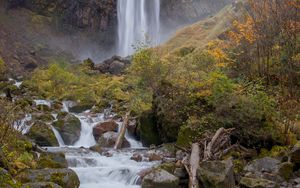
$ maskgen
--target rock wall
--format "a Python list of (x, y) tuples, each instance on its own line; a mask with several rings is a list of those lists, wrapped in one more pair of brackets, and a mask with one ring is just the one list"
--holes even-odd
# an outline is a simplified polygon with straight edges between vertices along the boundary
[(7, 0), (8, 2), (7, 8), (13, 8), (19, 6), (25, 7), (35, 12), (46, 16), (50, 16), (54, 18), (56, 23), (60, 24), (63, 29), (71, 27), (78, 29), (98, 30), (107, 30), (115, 26), (117, 22), (116, 0), (59, 0)]
[(206, 17), (211, 16), (218, 12), (221, 9), (228, 4), (233, 2), (235, 0), (161, 0), (161, 16), (162, 22), (177, 24), (185, 24), (197, 21)]

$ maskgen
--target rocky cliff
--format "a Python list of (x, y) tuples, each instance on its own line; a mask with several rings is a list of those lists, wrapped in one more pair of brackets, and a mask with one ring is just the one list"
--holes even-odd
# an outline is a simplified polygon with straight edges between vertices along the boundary
[(107, 30), (110, 28), (115, 26), (117, 22), (116, 0), (79, 0), (77, 1), (71, 0), (16, 0), (8, 0), (7, 8), (11, 8), (20, 7), (25, 7), (37, 13), (45, 16), (49, 16), (55, 19), (55, 23), (59, 24), (63, 29), (70, 28), (94, 30)]
[[(81, 29), (96, 30), (108, 30), (115, 27), (117, 23), (117, 0), (80, 0), (76, 1), (72, 0), (64, 0), (66, 1), (58, 0), (8, 0), (8, 8), (12, 8), (20, 6), (25, 7), (40, 14), (54, 17), (59, 24), (66, 26), (70, 26)], [(161, 20), (163, 25), (167, 24), (167, 26), (173, 26), (192, 23), (206, 17), (213, 15), (226, 5), (234, 1), (235, 0), (165, 0), (161, 0)]]

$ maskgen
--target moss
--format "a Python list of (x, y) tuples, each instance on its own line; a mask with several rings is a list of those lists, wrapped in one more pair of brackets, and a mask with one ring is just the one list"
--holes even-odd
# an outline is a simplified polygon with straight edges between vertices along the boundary
[(175, 166), (176, 168), (175, 163), (164, 163), (155, 168), (157, 169), (161, 169), (166, 171), (172, 174), (174, 174)]
[(46, 122), (51, 122), (55, 119), (54, 118), (51, 114), (47, 113), (42, 113), (38, 114), (35, 114), (33, 117), (34, 120), (45, 122), (48, 123)]
[(150, 112), (146, 112), (142, 114), (139, 120), (138, 128), (139, 128), (141, 140), (144, 145), (148, 146), (153, 144), (157, 145), (161, 143), (161, 141), (159, 137), (157, 127), (156, 128), (154, 117), (152, 113)]
[(282, 157), (288, 154), (289, 148), (288, 150), (288, 146), (278, 146), (276, 145), (275, 147), (274, 145), (270, 151), (264, 148), (261, 149), (258, 157), (259, 158), (268, 157), (266, 156), (273, 157)]
[(28, 107), (32, 105), (33, 104), (33, 100), (29, 98), (22, 98), (16, 101), (16, 105), (20, 106), (22, 108)]
[(51, 111), (50, 107), (46, 105), (37, 105), (37, 109), (44, 112), (48, 112)]
[(81, 103), (69, 108), (69, 111), (75, 113), (80, 113), (82, 112), (90, 109), (94, 106), (94, 102), (84, 102), (86, 103)]
[(249, 178), (243, 177), (240, 182), (241, 185), (245, 187), (257, 188), (270, 187), (278, 187), (278, 186), (275, 182), (265, 179), (259, 178), (255, 179), (253, 178)]
[(67, 162), (63, 153), (41, 153), (41, 154), (38, 161), (37, 162), (37, 168), (41, 169), (46, 168), (67, 168)]
[(3, 188), (20, 188), (21, 186), (21, 184), (15, 181), (12, 177), (7, 171), (2, 168), (0, 168), (0, 187)]
[(32, 139), (40, 146), (58, 146), (58, 142), (50, 126), (44, 123), (45, 122), (38, 121), (31, 127), (30, 131), (27, 135), (28, 137)]
[(290, 179), (293, 173), (293, 169), (294, 165), (292, 163), (288, 162), (283, 162), (285, 163), (280, 164), (279, 171), (280, 176), (284, 178), (287, 182)]

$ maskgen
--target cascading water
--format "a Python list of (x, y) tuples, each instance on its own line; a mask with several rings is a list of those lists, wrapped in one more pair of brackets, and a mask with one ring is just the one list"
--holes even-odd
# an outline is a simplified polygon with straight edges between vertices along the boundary
[[(146, 45), (151, 45), (153, 46), (159, 44), (160, 20), (160, 0), (118, 0), (118, 51), (119, 55), (123, 56), (127, 56), (133, 53), (135, 48), (138, 43), (146, 43)], [(150, 44), (147, 43), (150, 42)]]
[[(65, 146), (63, 141), (58, 131), (53, 126), (52, 128), (59, 143), (60, 147), (49, 147), (47, 151), (54, 152), (64, 152), (70, 168), (74, 170), (77, 173), (80, 180), (80, 188), (138, 188), (137, 181), (139, 178), (138, 173), (145, 169), (149, 168), (158, 163), (156, 162), (146, 162), (148, 161), (138, 162), (130, 159), (133, 154), (138, 150), (144, 150), (141, 143), (137, 141), (127, 133), (125, 137), (129, 142), (132, 147), (124, 150), (116, 150), (110, 149), (106, 151), (113, 156), (105, 156), (87, 149), (95, 144), (96, 142), (92, 134), (93, 128), (97, 124), (106, 120), (106, 118), (113, 118), (105, 113), (95, 114), (91, 115), (88, 111), (78, 114), (71, 113), (79, 118), (81, 123), (81, 135), (79, 140), (72, 146)], [(72, 102), (64, 102), (62, 111), (70, 113), (68, 109)], [(53, 113), (53, 117), (56, 119), (57, 115)], [(116, 122), (121, 126), (122, 122)]]

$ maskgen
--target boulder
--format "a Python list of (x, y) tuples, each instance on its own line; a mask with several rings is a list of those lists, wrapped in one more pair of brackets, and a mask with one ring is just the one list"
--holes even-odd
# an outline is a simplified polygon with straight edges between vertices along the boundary
[(90, 109), (94, 106), (94, 103), (73, 103), (75, 104), (69, 107), (69, 111), (73, 113), (80, 113)]
[(197, 171), (197, 177), (198, 179), (201, 183), (203, 188), (234, 188), (235, 184), (233, 164), (231, 160), (228, 160), (224, 161), (206, 161), (202, 162), (199, 164), (199, 168)]
[(58, 117), (58, 121), (54, 122), (53, 125), (59, 132), (60, 133), (63, 140), (66, 145), (71, 145), (75, 144), (75, 142), (79, 140), (81, 132), (81, 123), (79, 119), (75, 116), (71, 114), (66, 114), (68, 115), (60, 116)]
[(38, 182), (34, 183), (29, 183), (23, 184), (21, 188), (62, 188), (62, 187), (54, 183), (50, 182)]
[(11, 175), (10, 175), (8, 171), (0, 167), (0, 188), (13, 188), (17, 187), (16, 183), (13, 179)]
[(164, 170), (160, 169), (155, 169), (157, 170), (154, 170), (145, 176), (142, 181), (142, 188), (179, 188), (179, 178), (178, 178), (175, 176)]
[(278, 167), (278, 166), (280, 163), (280, 161), (276, 159), (269, 157), (263, 157), (265, 158), (257, 159), (251, 162), (246, 166), (245, 166), (244, 170), (245, 172), (249, 172), (255, 174), (261, 173), (262, 172), (266, 172), (271, 173), (277, 171)]
[(38, 169), (51, 168), (67, 168), (68, 166), (67, 159), (66, 161), (65, 154), (63, 153), (54, 153), (45, 152), (41, 153), (38, 159), (37, 163), (37, 167)]
[[(103, 134), (98, 140), (98, 142), (99, 146), (104, 147), (114, 147), (116, 141), (118, 137), (118, 133), (114, 132), (107, 132)], [(125, 138), (122, 145), (122, 148), (125, 148), (130, 147), (130, 144)]]
[(7, 169), (5, 170), (10, 170), (10, 166), (9, 162), (6, 157), (3, 151), (2, 150), (1, 146), (0, 149), (0, 168)]
[(50, 112), (51, 110), (51, 109), (48, 105), (40, 104), (36, 106), (37, 109), (44, 112)]
[(251, 178), (243, 177), (240, 182), (240, 186), (243, 188), (279, 188), (278, 184), (272, 181), (261, 178)]
[(31, 170), (26, 170), (17, 175), (17, 180), (18, 180), (22, 183), (30, 183), (47, 182), (51, 182), (65, 188), (78, 188), (80, 183), (78, 177), (74, 171), (70, 169), (64, 168), (62, 169), (51, 169)]
[(128, 132), (131, 136), (138, 137), (140, 136), (138, 131), (137, 130), (137, 124), (136, 120), (130, 120), (127, 128)]
[[(292, 173), (293, 166), (291, 163), (287, 162), (282, 163), (278, 160), (273, 158), (268, 157), (264, 157), (264, 158), (254, 160), (249, 163), (245, 166), (243, 170), (246, 178), (251, 178), (256, 180), (260, 182), (260, 179), (264, 179), (273, 182), (281, 183), (290, 178)], [(262, 181), (265, 182), (267, 181)]]
[(140, 139), (143, 144), (143, 145), (148, 146), (153, 145), (151, 144), (157, 145), (161, 144), (161, 142), (156, 125), (155, 120), (154, 114), (153, 113), (149, 111), (150, 112), (144, 112), (140, 117), (138, 121), (138, 129), (140, 137)]
[(94, 69), (99, 71), (101, 73), (109, 73), (114, 75), (118, 75), (122, 73), (126, 67), (130, 64), (130, 60), (125, 58), (123, 58), (119, 56), (114, 56), (110, 58), (95, 66)]
[(129, 159), (136, 161), (137, 162), (141, 162), (143, 158), (139, 153), (134, 153), (132, 157)]
[(51, 127), (51, 126), (41, 121), (38, 121), (34, 123), (30, 129), (30, 130), (26, 135), (31, 139), (37, 144), (40, 146), (44, 147), (47, 146), (59, 146), (59, 144)]
[(294, 146), (291, 153), (291, 161), (298, 165), (299, 163), (300, 165), (300, 141), (298, 141)]
[(104, 133), (109, 132), (113, 132), (111, 131), (117, 132), (118, 128), (118, 124), (114, 121), (106, 121), (108, 122), (103, 122), (96, 125), (93, 129), (93, 135), (96, 141), (97, 140), (98, 140), (100, 136), (102, 136)]
[(45, 123), (49, 123), (54, 121), (56, 119), (51, 115), (53, 114), (47, 113), (36, 113), (32, 115), (33, 120), (36, 121), (40, 121)]
[(98, 144), (95, 145), (89, 148), (90, 150), (95, 152), (102, 153), (103, 152), (103, 148)]
[(158, 161), (162, 160), (162, 157), (158, 154), (153, 151), (149, 151), (148, 153), (147, 151), (146, 157), (150, 158), (149, 159), (149, 161)]

